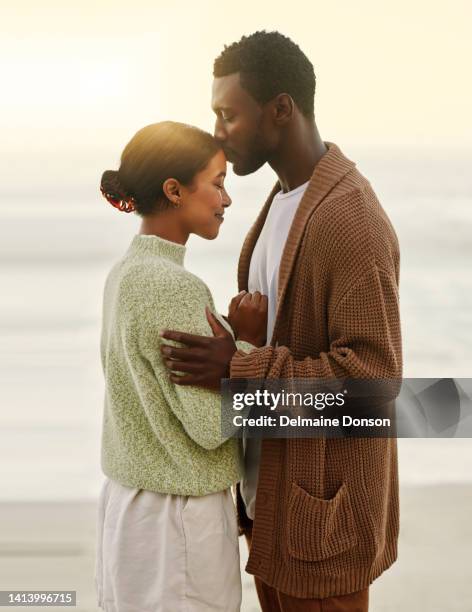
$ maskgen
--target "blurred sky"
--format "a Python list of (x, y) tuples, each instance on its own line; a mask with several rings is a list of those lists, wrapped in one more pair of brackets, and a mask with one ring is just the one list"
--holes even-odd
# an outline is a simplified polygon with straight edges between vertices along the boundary
[(316, 113), (322, 136), (347, 147), (428, 149), (431, 155), (472, 149), (471, 107), (472, 89), (470, 77), (472, 3), (465, 0), (442, 2), (428, 0), (303, 2), (295, 0), (288, 3), (243, 1), (231, 3), (203, 0), (196, 2), (169, 1), (38, 2), (20, 1), (3, 5), (0, 26), (0, 72), (2, 76), (0, 162), (6, 177), (2, 178), (3, 206), (12, 195), (28, 197), (44, 190), (45, 197), (74, 170), (77, 184), (89, 179), (92, 168), (108, 167), (117, 161), (122, 148), (138, 128), (161, 119), (183, 120), (211, 130), (214, 120), (209, 106), (213, 59), (226, 44), (258, 29), (277, 29), (293, 38), (314, 63), (317, 76)]

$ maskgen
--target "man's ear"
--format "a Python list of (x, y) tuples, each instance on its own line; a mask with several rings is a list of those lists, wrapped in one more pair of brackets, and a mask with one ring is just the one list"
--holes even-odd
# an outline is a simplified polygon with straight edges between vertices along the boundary
[(292, 97), (288, 94), (283, 93), (276, 96), (274, 100), (274, 104), (275, 122), (279, 125), (284, 125), (290, 121), (293, 116), (295, 105)]
[(180, 188), (181, 187), (179, 181), (173, 178), (168, 178), (163, 184), (162, 188), (165, 196), (172, 204), (176, 205), (180, 205), (180, 199), (181, 195)]

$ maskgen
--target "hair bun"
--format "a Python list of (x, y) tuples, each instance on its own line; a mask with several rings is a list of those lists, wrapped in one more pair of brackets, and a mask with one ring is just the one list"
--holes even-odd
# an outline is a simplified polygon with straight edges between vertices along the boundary
[(101, 179), (100, 190), (102, 194), (109, 203), (116, 208), (121, 211), (128, 213), (132, 212), (136, 210), (135, 199), (126, 192), (119, 181), (118, 172), (113, 170), (106, 170), (103, 174)]

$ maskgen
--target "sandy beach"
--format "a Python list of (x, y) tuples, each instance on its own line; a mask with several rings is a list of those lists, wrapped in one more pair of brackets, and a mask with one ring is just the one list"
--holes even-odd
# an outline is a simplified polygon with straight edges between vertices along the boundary
[[(471, 568), (470, 557), (472, 538), (472, 485), (445, 485), (425, 487), (403, 487), (401, 491), (401, 528), (399, 561), (375, 582), (371, 590), (371, 612), (472, 612)], [(90, 502), (40, 503), (11, 502), (0, 505), (0, 590), (77, 590), (77, 612), (97, 612), (93, 584), (96, 505)], [(243, 599), (242, 612), (257, 612), (259, 608), (251, 577), (243, 572)], [(243, 568), (247, 555), (244, 542), (241, 538), (241, 560)], [(50, 611), (64, 608), (50, 607)]]

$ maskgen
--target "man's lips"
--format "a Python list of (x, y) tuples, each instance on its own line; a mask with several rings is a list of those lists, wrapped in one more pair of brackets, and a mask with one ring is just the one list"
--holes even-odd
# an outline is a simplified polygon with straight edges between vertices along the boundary
[(224, 148), (223, 150), (226, 157), (229, 162), (232, 163), (237, 156), (237, 155), (234, 151), (230, 149)]

